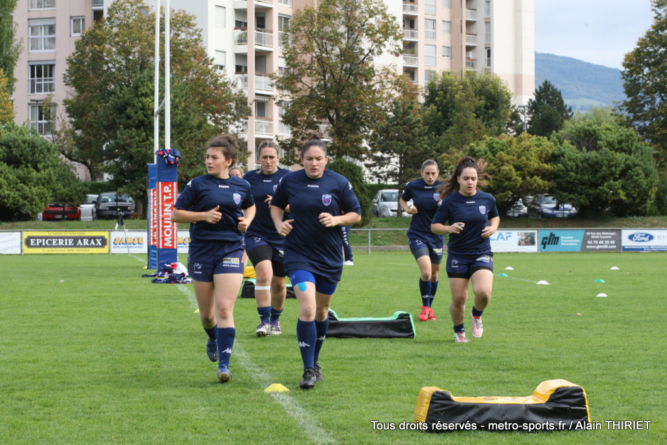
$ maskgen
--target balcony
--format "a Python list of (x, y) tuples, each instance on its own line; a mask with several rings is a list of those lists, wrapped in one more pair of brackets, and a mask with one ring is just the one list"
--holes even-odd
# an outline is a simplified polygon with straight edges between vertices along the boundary
[(475, 9), (467, 9), (466, 12), (466, 21), (476, 21), (477, 19), (477, 10)]
[(403, 11), (404, 15), (418, 15), (418, 7), (416, 3), (407, 2), (403, 2)]
[(466, 34), (466, 46), (476, 46), (477, 44), (477, 34)]
[(247, 28), (238, 28), (234, 30), (234, 44), (237, 45), (247, 45), (248, 43), (248, 37)]
[(241, 134), (246, 134), (247, 136), (248, 130), (248, 121), (246, 120), (241, 120), (237, 126), (238, 132)]
[(404, 39), (407, 40), (418, 40), (418, 30), (416, 29), (405, 29), (403, 30), (404, 34)]
[(237, 88), (241, 90), (247, 90), (248, 88), (248, 75), (246, 74), (236, 74), (235, 76)]
[(327, 123), (323, 124), (318, 124), (318, 129), (320, 136), (323, 141), (330, 141), (331, 139), (329, 132), (331, 128), (331, 125)]
[(436, 40), (436, 31), (434, 30), (426, 30), (425, 33), (425, 40)]
[(267, 30), (261, 31), (255, 30), (255, 46), (260, 46), (266, 48), (273, 48), (273, 36), (272, 31)]
[(291, 135), (291, 127), (285, 124), (281, 121), (280, 123), (279, 121), (279, 134), (282, 135)]
[(254, 0), (256, 10), (259, 9), (273, 8), (273, 0)]
[(477, 67), (477, 59), (466, 58), (466, 69), (473, 70), (475, 70)]
[(410, 66), (417, 67), (418, 65), (418, 56), (416, 55), (411, 55), (405, 54), (407, 55), (403, 55), (403, 65), (406, 66)]
[(92, 7), (95, 8), (99, 8), (104, 7), (104, 0), (93, 0), (92, 3)]
[(278, 3), (285, 6), (292, 7), (292, 0), (278, 0)]
[(266, 94), (273, 94), (273, 88), (271, 83), (271, 79), (264, 73), (255, 73), (255, 92)]
[(273, 137), (273, 120), (270, 118), (259, 117), (255, 117), (255, 137)]

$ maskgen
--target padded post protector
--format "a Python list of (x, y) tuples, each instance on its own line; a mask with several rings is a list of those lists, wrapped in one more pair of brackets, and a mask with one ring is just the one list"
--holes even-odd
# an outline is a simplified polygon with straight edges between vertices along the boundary
[[(476, 430), (489, 431), (521, 431), (528, 432), (584, 429), (591, 420), (586, 393), (583, 387), (561, 379), (542, 382), (530, 397), (455, 397), (448, 391), (435, 387), (423, 387), (420, 392), (415, 412), (415, 422), (425, 423), (422, 429), (428, 432), (444, 432), (465, 430), (461, 426), (467, 423), (474, 425)], [(514, 424), (519, 427), (507, 428), (507, 424)], [(506, 425), (499, 428), (496, 424)]]
[[(240, 293), (241, 298), (250, 298), (255, 299), (255, 289), (256, 279), (246, 279), (243, 283)], [(291, 298), (295, 299), (296, 297), (295, 293), (290, 283), (286, 284), (287, 292), (287, 298)]]
[(351, 318), (343, 319), (339, 318), (335, 312), (329, 309), (329, 327), (326, 334), (327, 338), (414, 338), (416, 334), (412, 317), (410, 313), (399, 311), (394, 313), (391, 317), (383, 318)]

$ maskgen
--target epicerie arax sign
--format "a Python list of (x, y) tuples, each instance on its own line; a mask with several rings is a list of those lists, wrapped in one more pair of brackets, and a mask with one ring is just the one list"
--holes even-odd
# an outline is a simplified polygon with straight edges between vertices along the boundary
[(33, 232), (23, 232), (23, 254), (109, 254), (109, 231), (89, 231)]

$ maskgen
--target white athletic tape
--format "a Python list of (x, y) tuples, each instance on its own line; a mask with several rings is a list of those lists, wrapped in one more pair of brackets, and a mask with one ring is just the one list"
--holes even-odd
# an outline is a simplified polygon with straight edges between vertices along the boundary
[(272, 288), (269, 286), (255, 286), (255, 290), (269, 290)]
[[(293, 397), (286, 393), (270, 393), (274, 400), (280, 404), (290, 416), (294, 418), (299, 425), (304, 431), (309, 440), (317, 444), (337, 444), (336, 439), (328, 432), (324, 430), (317, 425), (317, 420), (312, 417)], [(234, 357), (240, 364), (247, 371), (258, 386), (263, 389), (272, 383), (273, 379), (265, 372), (253, 363), (250, 357), (241, 346), (237, 338), (234, 344)], [(184, 285), (178, 284), (174, 286), (180, 291), (186, 295), (193, 307), (198, 308), (196, 298), (192, 291)]]

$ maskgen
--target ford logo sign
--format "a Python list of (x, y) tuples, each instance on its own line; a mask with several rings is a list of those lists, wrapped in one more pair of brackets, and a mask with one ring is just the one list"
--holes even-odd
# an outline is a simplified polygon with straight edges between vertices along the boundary
[(634, 233), (628, 236), (628, 240), (635, 242), (649, 242), (653, 240), (654, 236), (650, 234), (646, 233), (640, 233), (642, 232), (638, 233)]

